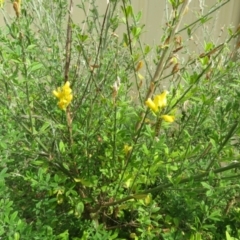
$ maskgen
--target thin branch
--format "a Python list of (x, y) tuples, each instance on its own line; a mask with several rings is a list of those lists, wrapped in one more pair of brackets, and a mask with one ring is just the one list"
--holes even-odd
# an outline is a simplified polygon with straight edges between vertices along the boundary
[(71, 57), (71, 53), (72, 35), (72, 19), (71, 17), (73, 9), (73, 0), (70, 0), (69, 11), (68, 21), (67, 32), (67, 36), (65, 50), (66, 55), (65, 68), (65, 72), (64, 77), (66, 83), (69, 79), (69, 72)]

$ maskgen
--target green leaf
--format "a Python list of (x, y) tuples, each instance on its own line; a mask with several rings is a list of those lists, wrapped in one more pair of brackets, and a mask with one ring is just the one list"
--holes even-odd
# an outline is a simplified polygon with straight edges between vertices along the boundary
[(74, 215), (78, 218), (80, 218), (84, 210), (84, 204), (81, 202), (80, 202), (75, 206), (75, 210)]
[(3, 181), (4, 181), (5, 176), (6, 178), (6, 173), (8, 168), (3, 168), (1, 172), (0, 173), (0, 182)]
[(57, 236), (56, 239), (59, 240), (68, 240), (69, 238), (69, 234), (67, 229), (66, 231), (65, 231)]
[(209, 218), (215, 221), (220, 221), (221, 219), (221, 213), (218, 211), (213, 211), (209, 216)]
[(232, 238), (228, 232), (229, 231), (224, 232), (226, 233), (226, 240), (234, 240), (234, 238)]
[(211, 190), (212, 190), (212, 186), (211, 186), (205, 182), (201, 182), (201, 183), (203, 187), (208, 189)]
[(148, 45), (146, 45), (144, 49), (144, 54), (147, 55), (151, 50), (150, 46)]
[(38, 62), (35, 62), (31, 63), (31, 64), (28, 69), (28, 71), (32, 72), (31, 73), (43, 68), (44, 67), (43, 64), (42, 64)]
[(65, 169), (69, 171), (70, 170), (68, 165), (64, 162), (62, 164)]
[(27, 46), (26, 50), (31, 50), (36, 48), (37, 46), (38, 45), (31, 44)]
[(16, 218), (18, 214), (18, 211), (15, 211), (15, 212), (11, 214), (10, 219), (11, 223), (12, 221), (13, 223)]
[(201, 235), (200, 233), (196, 233), (193, 235), (191, 235), (190, 240), (202, 240)]
[(83, 186), (89, 187), (93, 187), (95, 184), (94, 183), (94, 179), (92, 182), (87, 180), (78, 178), (74, 178), (75, 183), (76, 182), (80, 182)]
[(46, 129), (48, 129), (50, 125), (50, 123), (49, 122), (45, 122), (41, 128), (40, 127), (39, 133), (45, 133)]
[(134, 17), (136, 22), (139, 22), (142, 16), (142, 12), (140, 10)]
[(141, 199), (144, 199), (149, 195), (147, 194), (135, 194), (133, 195), (134, 199), (139, 199), (137, 200)]
[(59, 149), (61, 153), (65, 153), (65, 147), (64, 143), (60, 140), (59, 145)]
[(85, 42), (88, 38), (88, 35), (86, 35), (78, 34), (78, 38), (81, 42)]
[(131, 28), (131, 31), (134, 38), (139, 38), (140, 34), (142, 30), (140, 27), (135, 27), (135, 26)]
[(176, 5), (176, 1), (174, 0), (168, 0), (168, 1), (172, 6), (174, 9)]
[(205, 42), (204, 46), (205, 52), (207, 52), (213, 49), (214, 48), (214, 44), (211, 42)]
[(211, 190), (209, 190), (206, 192), (206, 196), (209, 197), (213, 195), (213, 191)]
[(133, 12), (132, 7), (131, 5), (127, 6), (126, 6), (125, 10), (123, 6), (121, 6), (121, 8), (126, 17), (127, 19), (130, 15), (133, 16)]
[(40, 166), (44, 164), (46, 162), (42, 160), (36, 160), (31, 162), (33, 163), (31, 164), (38, 166)]
[(128, 35), (125, 33), (123, 33), (123, 41), (126, 46), (130, 45), (129, 44)]
[(142, 147), (142, 152), (143, 150), (144, 154), (149, 155), (150, 152), (147, 146), (145, 145), (147, 144), (143, 144)]
[(14, 240), (20, 240), (20, 234), (17, 232), (15, 232), (14, 235)]
[(117, 230), (113, 235), (109, 236), (109, 239), (112, 240), (117, 238), (118, 236)]

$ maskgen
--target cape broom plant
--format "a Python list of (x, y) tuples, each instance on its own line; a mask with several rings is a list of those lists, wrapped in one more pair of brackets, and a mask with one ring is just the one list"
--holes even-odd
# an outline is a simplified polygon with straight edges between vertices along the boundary
[[(76, 6), (71, 1), (28, 1), (13, 1), (15, 17), (11, 18), (2, 10), (6, 25), (1, 29), (0, 82), (1, 97), (0, 172), (0, 238), (5, 239), (62, 239), (83, 239), (236, 239), (240, 239), (239, 150), (239, 82), (238, 41), (233, 49), (229, 46), (239, 37), (240, 29), (228, 28), (229, 34), (225, 42), (219, 45), (206, 38), (203, 51), (192, 53), (186, 43), (194, 34), (194, 30), (206, 23), (212, 14), (230, 1), (219, 1), (204, 15), (198, 15), (196, 21), (182, 28), (180, 24), (191, 5), (189, 0), (168, 0), (171, 14), (163, 30), (163, 34), (156, 46), (147, 46), (140, 41), (145, 26), (140, 24), (141, 12), (135, 13), (129, 0), (115, 0), (107, 1), (105, 13), (101, 15), (95, 1), (80, 0)], [(73, 22), (72, 11), (80, 9), (86, 20), (80, 25)], [(117, 34), (120, 26), (126, 27), (123, 35)]]

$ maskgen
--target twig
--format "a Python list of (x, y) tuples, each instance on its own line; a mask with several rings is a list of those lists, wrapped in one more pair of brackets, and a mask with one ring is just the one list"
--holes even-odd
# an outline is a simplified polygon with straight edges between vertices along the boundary
[(69, 72), (71, 57), (71, 53), (72, 35), (72, 20), (71, 16), (73, 9), (73, 0), (70, 1), (69, 10), (68, 22), (67, 31), (67, 36), (65, 50), (66, 57), (65, 66), (65, 73), (64, 75), (65, 81), (66, 83), (69, 79)]

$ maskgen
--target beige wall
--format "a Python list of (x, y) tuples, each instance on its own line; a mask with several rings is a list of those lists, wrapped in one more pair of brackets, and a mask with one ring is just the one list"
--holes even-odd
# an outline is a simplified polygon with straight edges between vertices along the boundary
[[(151, 45), (158, 42), (161, 37), (162, 32), (162, 28), (166, 23), (168, 17), (171, 13), (171, 9), (169, 5), (167, 0), (132, 0), (132, 3), (135, 13), (141, 10), (143, 14), (142, 19), (142, 23), (146, 24), (145, 31), (142, 37), (143, 42)], [(211, 39), (215, 41), (221, 42), (221, 38), (218, 36), (224, 37), (227, 33), (227, 27), (231, 25), (236, 27), (240, 22), (240, 17), (239, 13), (240, 5), (240, 0), (230, 0), (225, 6), (211, 16), (213, 17), (205, 27), (198, 30), (193, 36), (195, 41), (197, 41), (200, 45), (203, 41), (204, 35), (207, 39)], [(215, 4), (220, 0), (192, 0), (189, 6), (189, 11), (185, 16), (183, 20), (181, 25), (183, 26), (197, 19), (196, 15), (202, 11), (204, 6), (204, 11), (205, 13)], [(73, 16), (74, 21), (81, 25), (82, 21), (85, 17), (80, 9), (75, 6)], [(107, 0), (95, 0), (99, 7), (100, 12), (103, 13), (105, 10), (107, 4)], [(14, 16), (11, 2), (7, 2), (5, 5), (5, 11), (10, 15)], [(0, 26), (4, 26), (3, 16), (1, 12)], [(118, 32), (121, 36), (121, 32), (125, 30), (123, 25)], [(76, 6), (80, 0), (76, 0), (74, 2)]]
[[(146, 25), (144, 34), (142, 40), (144, 43), (151, 44), (158, 42), (161, 37), (162, 32), (162, 28), (166, 23), (168, 18), (171, 13), (171, 8), (169, 5), (167, 0), (132, 0), (132, 4), (135, 12), (142, 11), (143, 15), (142, 18), (142, 22)], [(211, 16), (212, 18), (205, 27), (197, 31), (195, 38), (201, 41), (204, 34), (209, 40), (209, 36), (205, 34), (209, 34), (212, 39), (216, 41), (222, 39), (218, 39), (220, 34), (223, 39), (227, 34), (227, 27), (231, 25), (236, 27), (240, 22), (240, 17), (239, 13), (240, 5), (240, 0), (230, 0), (224, 7), (217, 11)], [(185, 16), (182, 22), (181, 26), (184, 26), (196, 20), (197, 19), (196, 15), (202, 12), (207, 13), (219, 0), (192, 0), (189, 6), (189, 11)], [(75, 9), (74, 21), (81, 23), (84, 18), (79, 10)], [(100, 12), (104, 13), (106, 7), (107, 1), (105, 0), (98, 0), (96, 1), (99, 6)], [(77, 3), (77, 0), (74, 2)], [(226, 2), (227, 0), (223, 1)], [(121, 27), (120, 30), (121, 33)]]

